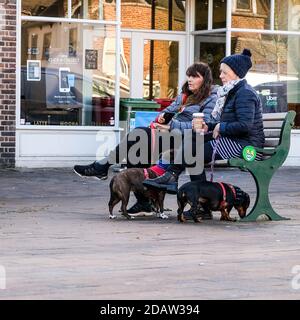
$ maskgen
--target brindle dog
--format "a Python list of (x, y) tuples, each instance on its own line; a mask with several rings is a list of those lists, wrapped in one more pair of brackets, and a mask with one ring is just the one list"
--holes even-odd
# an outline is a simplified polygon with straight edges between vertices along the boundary
[(177, 194), (178, 212), (178, 219), (181, 223), (186, 221), (183, 214), (184, 207), (188, 204), (190, 204), (192, 217), (195, 222), (200, 222), (196, 215), (200, 208), (203, 208), (205, 212), (214, 211), (221, 211), (221, 216), (220, 220), (229, 221), (234, 221), (236, 220), (230, 217), (230, 212), (233, 207), (237, 210), (240, 218), (246, 217), (245, 216), (250, 203), (250, 198), (248, 194), (236, 186), (232, 186), (226, 183), (222, 183), (225, 189), (225, 197), (224, 195), (224, 191), (219, 183), (215, 182), (202, 182), (192, 181), (194, 182), (189, 182), (180, 187)]
[[(169, 217), (164, 213), (163, 203), (164, 205), (165, 192), (163, 191), (148, 190), (144, 187), (142, 183), (145, 179), (145, 174), (143, 168), (129, 168), (119, 173), (112, 178), (110, 184), (110, 199), (108, 204), (109, 206), (109, 216), (112, 220), (116, 217), (113, 213), (113, 207), (122, 200), (121, 209), (122, 214), (128, 219), (133, 219), (127, 212), (127, 207), (131, 191), (143, 194), (145, 197), (150, 198), (157, 214), (159, 217), (164, 219)], [(156, 173), (149, 169), (146, 169), (148, 173), (150, 179), (157, 177)]]

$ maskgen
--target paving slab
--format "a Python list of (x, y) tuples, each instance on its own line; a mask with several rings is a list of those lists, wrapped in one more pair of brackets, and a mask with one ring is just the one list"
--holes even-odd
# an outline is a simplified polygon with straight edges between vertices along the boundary
[[(184, 224), (176, 221), (176, 197), (171, 195), (166, 196), (165, 207), (172, 209), (168, 220), (162, 220), (155, 217), (142, 217), (129, 221), (119, 215), (115, 221), (108, 218), (109, 181), (79, 178), (69, 169), (14, 169), (0, 170), (0, 299), (149, 299), (153, 300), (170, 299), (300, 299), (300, 168), (283, 167), (274, 176), (270, 190), (270, 198), (276, 212), (292, 219), (278, 222), (262, 221), (253, 223), (237, 222), (221, 222), (219, 212), (215, 212), (213, 220), (196, 224), (190, 221)], [(236, 184), (249, 193), (253, 204), (255, 197), (255, 185), (249, 173), (233, 169), (216, 169), (215, 180)], [(180, 179), (180, 184), (190, 180), (184, 174)], [(235, 210), (231, 216), (238, 216)], [(132, 196), (130, 204), (135, 202)]]

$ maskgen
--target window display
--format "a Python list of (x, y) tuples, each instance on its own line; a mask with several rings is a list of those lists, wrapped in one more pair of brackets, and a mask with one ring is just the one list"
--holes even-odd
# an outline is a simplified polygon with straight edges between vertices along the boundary
[[(106, 43), (115, 43), (115, 27), (99, 26), (75, 23), (32, 22), (24, 21), (22, 27), (21, 79), (21, 123), (27, 125), (74, 125), (97, 126), (110, 126), (114, 117), (115, 75), (115, 46), (107, 46)], [(33, 50), (33, 38), (36, 39)], [(70, 45), (73, 49), (70, 56)], [(109, 47), (109, 54), (105, 52)]]

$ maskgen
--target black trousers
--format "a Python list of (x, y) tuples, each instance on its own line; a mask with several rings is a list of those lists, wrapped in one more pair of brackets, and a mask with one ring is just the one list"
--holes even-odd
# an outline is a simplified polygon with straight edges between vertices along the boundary
[[(152, 131), (149, 127), (137, 127), (131, 132), (127, 134), (110, 154), (109, 157), (111, 160), (116, 159), (116, 163), (122, 163), (125, 157), (126, 161), (125, 162), (127, 167), (148, 167), (155, 164), (157, 159), (153, 158), (153, 151), (154, 145), (156, 148), (156, 154), (159, 155), (165, 151), (174, 149), (174, 140), (170, 138), (169, 144), (162, 143), (164, 139), (168, 133), (165, 135), (162, 133), (154, 135)], [(128, 157), (130, 150), (136, 143), (140, 142), (141, 136), (146, 140), (141, 141), (147, 153), (146, 161), (137, 163), (130, 163), (130, 157)], [(137, 150), (136, 156), (139, 157), (141, 156), (140, 151), (141, 150)], [(182, 133), (176, 135), (182, 140)], [(136, 136), (136, 139), (130, 139), (134, 136)]]

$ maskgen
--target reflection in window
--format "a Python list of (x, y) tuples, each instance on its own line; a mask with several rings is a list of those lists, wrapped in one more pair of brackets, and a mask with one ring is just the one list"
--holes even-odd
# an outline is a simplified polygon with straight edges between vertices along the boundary
[(270, 29), (270, 17), (271, 15), (270, 10), (271, 4), (271, 0), (255, 0), (255, 6), (252, 6), (252, 1), (237, 1), (234, 3), (232, 17), (232, 27), (235, 28), (262, 29)]
[(31, 44), (29, 49), (28, 51), (29, 55), (30, 53), (31, 59), (36, 59), (36, 57), (37, 57), (39, 53), (38, 42), (38, 34), (36, 33), (32, 33), (31, 36)]
[[(72, 18), (80, 18), (96, 20), (115, 20), (116, 16), (116, 5), (114, 0), (72, 0), (71, 14)], [(68, 0), (22, 0), (22, 15), (27, 16), (33, 16), (56, 17), (67, 17), (68, 13)]]
[(121, 0), (121, 10), (122, 28), (143, 29), (166, 30), (185, 31), (185, 1), (181, 0), (162, 0), (158, 1), (154, 0)]
[(239, 10), (244, 10), (251, 11), (252, 7), (252, 0), (236, 0), (236, 9)]
[(74, 57), (76, 56), (77, 48), (77, 28), (73, 28), (69, 29), (69, 57), (74, 56)]
[(72, 0), (72, 18), (78, 18), (98, 20), (116, 20), (116, 6), (115, 1), (107, 0), (90, 0), (86, 1), (78, 0)]
[(270, 35), (253, 34), (247, 33), (242, 34), (233, 33), (232, 42), (232, 53), (238, 53), (242, 50), (239, 48), (250, 48), (252, 53), (252, 58), (253, 66), (246, 76), (249, 83), (256, 89), (260, 96), (263, 103), (263, 112), (285, 112), (288, 110), (297, 110), (296, 126), (300, 127), (300, 67), (298, 62), (300, 57), (300, 37), (296, 36)]
[(130, 39), (121, 39), (120, 52), (121, 52), (120, 59), (120, 97), (123, 98), (129, 98), (130, 90), (130, 77), (129, 79), (130, 71), (130, 57), (131, 43)]
[(275, 0), (275, 29), (280, 30), (299, 31), (300, 27), (300, 0)]
[(178, 79), (178, 67), (179, 47), (178, 42), (174, 41), (146, 40), (144, 46), (144, 78), (143, 82), (144, 88), (144, 98), (148, 99), (159, 98), (173, 98), (177, 95)]
[(51, 42), (51, 32), (47, 32), (49, 33), (44, 33), (43, 40), (43, 51), (42, 60), (48, 60), (49, 58), (49, 53)]
[(214, 0), (213, 3), (213, 29), (220, 28), (225, 28), (226, 26), (226, 11), (227, 1), (225, 0)]
[(65, 17), (67, 14), (67, 6), (68, 0), (22, 0), (22, 15), (33, 16), (57, 17)]
[(195, 0), (195, 30), (207, 30), (208, 28), (208, 1)]
[(34, 22), (24, 21), (22, 26), (21, 77), (21, 124), (34, 125), (108, 125), (112, 123), (111, 119), (114, 115), (115, 77), (115, 28), (111, 27), (87, 25), (72, 23)]

